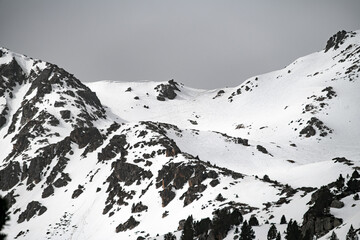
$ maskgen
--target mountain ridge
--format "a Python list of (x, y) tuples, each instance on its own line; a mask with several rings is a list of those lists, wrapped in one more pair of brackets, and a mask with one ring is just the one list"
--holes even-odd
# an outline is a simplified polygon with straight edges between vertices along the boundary
[[(275, 224), (284, 238), (286, 225), (279, 223), (282, 213), (301, 224), (301, 231), (325, 239), (334, 229), (340, 237), (345, 236), (350, 224), (360, 229), (358, 206), (354, 196), (360, 191), (357, 178), (352, 176), (353, 171), (359, 170), (360, 148), (357, 143), (360, 138), (360, 129), (356, 125), (360, 112), (357, 108), (359, 84), (360, 41), (359, 32), (339, 32), (329, 39), (324, 50), (298, 59), (281, 70), (250, 78), (238, 87), (212, 90), (192, 89), (174, 81), (131, 83), (99, 82), (83, 84), (71, 74), (55, 65), (26, 57), (3, 48), (0, 49), (0, 140), (2, 148), (0, 171), (0, 192), (10, 203), (11, 222), (5, 231), (13, 239), (98, 239), (102, 238), (141, 239), (162, 239), (169, 231), (179, 237), (189, 214), (197, 221), (207, 218), (215, 225), (222, 209), (236, 215), (238, 210), (247, 221), (253, 216), (257, 217), (260, 226), (253, 226), (257, 239), (264, 239), (271, 223)], [(218, 232), (210, 228), (196, 237), (200, 239), (231, 239), (239, 235), (234, 225), (227, 231)], [(341, 173), (345, 178), (342, 188), (333, 187)], [(323, 194), (329, 195), (330, 200), (319, 207)]]

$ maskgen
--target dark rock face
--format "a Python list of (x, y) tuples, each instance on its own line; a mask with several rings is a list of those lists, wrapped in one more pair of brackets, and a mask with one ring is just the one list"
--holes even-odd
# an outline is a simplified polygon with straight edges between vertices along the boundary
[(161, 101), (165, 101), (166, 98), (171, 100), (175, 98), (178, 95), (174, 92), (176, 91), (180, 91), (178, 87), (176, 86), (180, 85), (173, 80), (169, 80), (167, 84), (160, 84), (154, 88), (160, 94), (157, 96), (157, 100)]
[(50, 196), (54, 193), (54, 189), (52, 185), (50, 185), (44, 189), (42, 194), (42, 198), (46, 198)]
[(202, 184), (201, 184), (194, 186), (190, 186), (186, 192), (180, 197), (181, 200), (184, 199), (184, 207), (188, 205), (194, 201), (194, 200), (199, 199), (201, 195), (200, 193), (206, 190), (206, 186)]
[(162, 200), (162, 207), (166, 207), (175, 197), (176, 194), (172, 191), (171, 192), (171, 187), (169, 188), (165, 188), (164, 190), (160, 191), (160, 196)]
[(0, 76), (4, 76), (9, 80), (4, 82), (3, 78), (0, 78), (0, 96), (4, 96), (6, 90), (8, 89), (13, 90), (13, 89), (17, 84), (21, 85), (22, 84), (26, 81), (26, 77), (22, 69), (19, 65), (15, 59), (14, 59), (8, 64), (2, 64), (0, 67)]
[(347, 32), (343, 30), (336, 33), (336, 34), (331, 37), (330, 38), (327, 42), (325, 49), (325, 52), (329, 51), (332, 47), (335, 50), (339, 48), (340, 45), (344, 43), (344, 41), (346, 38)]
[(100, 146), (102, 143), (102, 137), (98, 129), (94, 127), (89, 127), (91, 128), (77, 128), (73, 130), (70, 134), (70, 138), (71, 140), (79, 145), (79, 148), (83, 148), (88, 144), (96, 149), (96, 146)]
[(151, 179), (152, 175), (151, 171), (146, 171), (140, 167), (136, 165), (124, 162), (120, 160), (117, 161), (112, 163), (113, 173), (108, 177), (107, 181), (114, 184), (119, 181), (124, 182), (126, 186), (132, 185), (136, 180), (140, 183), (141, 180), (146, 178)]
[(107, 146), (105, 146), (99, 154), (98, 152), (98, 160), (101, 161), (113, 159), (119, 153), (121, 153), (121, 157), (123, 158), (128, 154), (126, 148), (127, 148), (126, 145), (128, 144), (126, 140), (126, 136), (124, 135), (114, 135)]
[(303, 219), (302, 230), (303, 236), (307, 231), (312, 236), (320, 237), (324, 235), (336, 227), (342, 224), (342, 219), (336, 218), (331, 214), (329, 209), (334, 201), (334, 197), (328, 188), (329, 187), (324, 186), (317, 191), (312, 194), (312, 198), (311, 200), (314, 204), (304, 215)]
[(138, 202), (140, 203), (134, 204), (133, 205), (131, 209), (131, 212), (134, 213), (138, 213), (144, 211), (145, 211), (149, 208), (141, 203), (143, 202)]
[(258, 151), (259, 151), (265, 154), (268, 154), (268, 152), (266, 148), (260, 145), (256, 145), (258, 146), (256, 147)]
[(328, 134), (333, 132), (333, 130), (326, 126), (322, 121), (315, 117), (313, 117), (307, 122), (307, 126), (302, 129), (299, 134), (301, 135), (299, 136), (311, 137), (315, 135), (316, 133), (315, 126), (320, 132), (319, 136), (324, 137), (328, 135)]
[(61, 112), (60, 110), (61, 117), (64, 119), (70, 119), (71, 113), (69, 110), (62, 110)]
[(51, 163), (51, 158), (48, 158), (44, 156), (39, 156), (32, 159), (31, 158), (30, 165), (26, 174), (28, 176), (27, 185), (31, 184), (32, 183), (39, 183), (41, 180), (41, 174), (42, 172), (45, 168), (47, 166)]
[(24, 222), (25, 220), (28, 221), (36, 214), (39, 216), (43, 214), (47, 209), (46, 207), (41, 205), (40, 203), (36, 201), (31, 201), (27, 206), (26, 210), (20, 214), (18, 219), (17, 222), (20, 223)]
[(79, 185), (78, 189), (75, 190), (72, 195), (72, 199), (75, 199), (80, 196), (83, 192), (83, 190), (82, 186)]
[(108, 196), (106, 202), (106, 206), (104, 209), (103, 214), (105, 214), (112, 208), (115, 203), (119, 205), (128, 205), (125, 199), (132, 199), (132, 197), (135, 193), (135, 191), (128, 192), (120, 186), (119, 182), (124, 182), (126, 186), (132, 185), (136, 181), (138, 185), (139, 183), (146, 178), (150, 179), (153, 175), (152, 175), (151, 171), (147, 171), (136, 165), (124, 162), (125, 159), (121, 160), (118, 160), (112, 163), (112, 167), (113, 171), (106, 181), (110, 183), (107, 190)]
[(116, 232), (119, 233), (117, 232), (122, 232), (133, 229), (134, 228), (139, 225), (140, 222), (137, 221), (131, 216), (127, 221), (122, 224), (119, 224), (116, 228)]
[(21, 171), (20, 164), (17, 162), (10, 162), (4, 169), (0, 170), (0, 188), (2, 191), (6, 191), (9, 190), (17, 184), (20, 180)]
[(71, 179), (67, 173), (63, 173), (62, 171), (61, 176), (61, 177), (56, 180), (53, 184), (54, 186), (58, 188), (66, 186), (68, 183), (69, 181), (70, 183)]

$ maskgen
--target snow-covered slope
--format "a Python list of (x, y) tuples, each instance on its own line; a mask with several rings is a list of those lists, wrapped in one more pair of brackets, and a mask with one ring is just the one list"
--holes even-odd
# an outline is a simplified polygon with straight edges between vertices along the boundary
[[(360, 109), (357, 104), (360, 100), (360, 32), (340, 32), (330, 38), (324, 50), (298, 59), (284, 69), (250, 78), (238, 87), (212, 90), (191, 89), (173, 80), (166, 82), (117, 82), (103, 81), (84, 84), (58, 66), (29, 58), (2, 48), (0, 52), (0, 192), (10, 203), (10, 222), (4, 231), (11, 239), (163, 239), (166, 233), (172, 232), (179, 238), (185, 220), (191, 214), (196, 222), (208, 218), (212, 221), (207, 230), (198, 235), (201, 239), (232, 239), (240, 234), (233, 225), (228, 232), (223, 225), (215, 231), (220, 208), (234, 215), (239, 210), (246, 221), (255, 215), (260, 226), (253, 226), (257, 239), (265, 239), (272, 222), (285, 238), (286, 224), (280, 224), (280, 216), (295, 220), (301, 225), (301, 230), (325, 239), (334, 231), (343, 239), (352, 223), (355, 230), (360, 228), (360, 206), (356, 198), (360, 188), (360, 181), (355, 174), (360, 167)], [(340, 174), (345, 177), (343, 181), (337, 180)]]

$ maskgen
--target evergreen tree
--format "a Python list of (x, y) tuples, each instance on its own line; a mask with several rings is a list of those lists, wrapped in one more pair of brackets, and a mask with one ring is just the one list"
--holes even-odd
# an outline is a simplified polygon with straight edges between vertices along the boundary
[(255, 233), (251, 226), (248, 224), (246, 220), (245, 220), (242, 226), (241, 227), (241, 231), (239, 240), (250, 240), (255, 239)]
[(280, 230), (277, 234), (276, 239), (277, 240), (281, 240), (281, 237)]
[(354, 172), (352, 174), (351, 178), (360, 178), (360, 174), (356, 171), (358, 170), (354, 170)]
[(204, 233), (208, 232), (208, 231), (211, 227), (211, 223), (212, 225), (210, 218), (204, 218), (199, 221), (195, 221), (193, 225), (194, 231), (194, 235), (197, 236), (198, 236)]
[[(6, 223), (9, 219), (8, 210), (8, 204), (6, 200), (1, 197), (0, 198), (0, 230), (1, 232)], [(1, 233), (0, 234), (0, 240), (1, 240), (5, 239), (6, 235)]]
[(272, 240), (276, 239), (277, 234), (277, 230), (275, 225), (273, 223), (270, 227), (269, 232), (268, 230), (267, 238), (268, 240)]
[(194, 238), (194, 233), (193, 222), (193, 218), (191, 214), (186, 220), (184, 224), (184, 226), (183, 231), (181, 236), (181, 240), (193, 240)]
[(239, 240), (250, 240), (255, 239), (255, 234), (252, 228), (247, 222), (246, 219), (243, 223), (242, 228), (241, 226), (241, 231)]
[(357, 201), (358, 200), (360, 199), (359, 196), (358, 192), (357, 195), (356, 193), (353, 197), (353, 199)]
[(259, 223), (255, 215), (252, 215), (249, 220), (249, 225), (252, 226), (259, 226)]
[(290, 220), (287, 227), (287, 230), (285, 238), (288, 240), (301, 240), (301, 232), (298, 225), (296, 221), (292, 222), (294, 221)]
[(351, 225), (349, 230), (346, 236), (346, 240), (357, 240), (359, 239), (352, 225)]
[(340, 174), (338, 179), (336, 180), (335, 184), (337, 189), (340, 190), (344, 187), (345, 180), (342, 175), (343, 174)]
[(164, 240), (176, 240), (176, 236), (172, 233), (170, 232), (164, 235)]
[(284, 215), (282, 215), (280, 222), (280, 224), (286, 224), (287, 223), (286, 219)]
[(330, 235), (330, 240), (339, 240), (339, 239), (334, 231), (333, 230), (331, 237)]
[(301, 239), (304, 240), (313, 240), (313, 234), (311, 234), (311, 232), (308, 228), (305, 233), (305, 236)]

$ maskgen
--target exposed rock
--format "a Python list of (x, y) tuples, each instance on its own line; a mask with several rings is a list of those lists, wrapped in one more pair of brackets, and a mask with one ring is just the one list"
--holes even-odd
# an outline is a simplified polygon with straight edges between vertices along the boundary
[(165, 190), (160, 191), (160, 196), (162, 200), (162, 207), (166, 207), (174, 198), (176, 194), (172, 191), (171, 192), (171, 187), (170, 189), (168, 188), (163, 189)]
[(19, 162), (10, 161), (7, 165), (6, 167), (1, 170), (0, 171), (0, 188), (2, 191), (6, 191), (9, 190), (17, 184), (20, 180), (21, 170)]
[(58, 188), (66, 186), (68, 183), (69, 181), (70, 183), (71, 179), (68, 174), (64, 173), (61, 173), (61, 177), (56, 180), (53, 185)]
[(116, 233), (121, 232), (122, 232), (133, 229), (134, 228), (139, 225), (140, 222), (136, 221), (132, 215), (127, 221), (122, 224), (119, 224), (116, 228)]
[(46, 198), (50, 196), (54, 193), (54, 189), (52, 185), (50, 185), (44, 189), (42, 194), (42, 198)]
[(178, 82), (177, 84), (174, 80), (170, 80), (167, 84), (160, 84), (158, 85), (154, 88), (158, 93), (159, 91), (159, 95), (157, 96), (157, 100), (161, 101), (165, 101), (165, 98), (172, 100), (173, 99), (178, 95), (174, 92), (176, 91), (180, 91), (178, 87)]
[(258, 151), (259, 151), (265, 154), (268, 154), (268, 152), (266, 148), (260, 145), (257, 145), (256, 147)]
[(220, 97), (225, 93), (224, 90), (219, 90), (217, 94), (215, 94), (217, 95), (212, 98), (214, 99), (218, 97)]
[(72, 195), (72, 199), (75, 199), (83, 193), (83, 189), (81, 188), (79, 188), (75, 190), (74, 191)]
[(181, 200), (184, 199), (184, 207), (188, 205), (194, 201), (195, 200), (200, 198), (201, 197), (200, 193), (206, 190), (206, 186), (202, 184), (199, 185), (194, 186), (190, 186), (186, 192), (180, 197)]
[(66, 104), (66, 102), (60, 101), (55, 101), (54, 106), (55, 107), (64, 107)]
[(218, 185), (220, 183), (218, 179), (215, 179), (211, 181), (210, 184), (213, 188), (214, 187)]
[(94, 147), (99, 146), (102, 144), (102, 137), (98, 129), (94, 127), (89, 127), (91, 128), (77, 128), (73, 130), (70, 134), (70, 138), (71, 140), (79, 145), (79, 148), (83, 148), (87, 145), (89, 144)]
[(311, 236), (321, 237), (336, 227), (342, 224), (342, 219), (336, 218), (331, 214), (329, 209), (331, 205), (334, 200), (334, 197), (328, 188), (324, 186), (312, 194), (311, 202), (315, 204), (304, 214), (303, 219), (302, 230), (304, 236), (307, 231)]
[(70, 110), (62, 110), (61, 112), (60, 110), (61, 117), (64, 119), (70, 119), (71, 114)]
[(315, 126), (320, 132), (319, 136), (324, 137), (328, 135), (328, 134), (333, 132), (333, 130), (326, 126), (322, 121), (315, 117), (313, 117), (308, 121), (307, 122), (307, 126), (303, 128), (300, 132), (300, 136), (305, 135), (306, 138), (311, 137), (315, 135), (316, 133)]
[(329, 51), (332, 47), (334, 50), (338, 49), (341, 44), (343, 44), (346, 37), (347, 32), (343, 30), (336, 33), (336, 34), (331, 37), (330, 38), (327, 42), (325, 49), (325, 52)]
[(128, 144), (126, 140), (126, 136), (124, 135), (114, 135), (110, 140), (109, 144), (104, 147), (98, 155), (98, 160), (101, 161), (113, 159), (119, 153), (121, 153), (121, 158), (123, 158), (128, 154), (126, 149), (127, 149), (126, 145)]
[(138, 202), (140, 203), (134, 204), (132, 205), (131, 212), (133, 213), (137, 213), (147, 210), (148, 208), (147, 206), (142, 204), (142, 202)]
[(120, 160), (116, 160), (118, 161), (112, 163), (112, 167), (113, 171), (111, 175), (108, 177), (107, 181), (114, 184), (119, 181), (124, 182), (126, 186), (132, 185), (135, 181), (136, 181), (140, 182), (141, 180), (146, 178), (151, 179), (152, 175), (151, 171), (146, 171), (140, 167), (136, 165), (124, 162)]
[(46, 207), (41, 205), (40, 203), (36, 201), (31, 201), (27, 206), (26, 210), (20, 214), (18, 219), (17, 222), (20, 223), (24, 222), (25, 220), (28, 221), (36, 214), (39, 216), (43, 214), (47, 209)]
[(344, 203), (340, 201), (335, 199), (335, 200), (332, 201), (330, 207), (335, 208), (340, 208), (344, 207)]
[(52, 170), (48, 176), (46, 180), (46, 183), (49, 184), (53, 183), (58, 174), (61, 174), (65, 168), (69, 160), (68, 158), (64, 157), (61, 156), (55, 166)]

